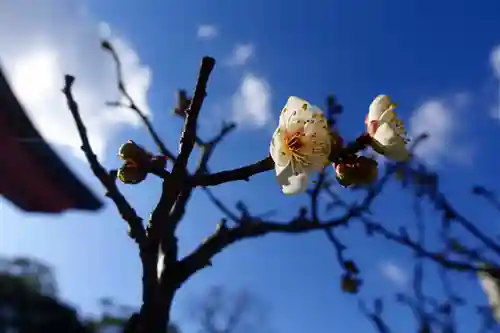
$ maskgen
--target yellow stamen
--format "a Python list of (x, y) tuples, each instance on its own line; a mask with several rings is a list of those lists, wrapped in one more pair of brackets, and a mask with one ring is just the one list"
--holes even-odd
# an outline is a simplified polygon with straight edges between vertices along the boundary
[(301, 150), (304, 145), (302, 139), (303, 133), (299, 131), (292, 134), (286, 134), (284, 141), (286, 151), (290, 153), (292, 157), (292, 159), (303, 165), (310, 165), (309, 159)]

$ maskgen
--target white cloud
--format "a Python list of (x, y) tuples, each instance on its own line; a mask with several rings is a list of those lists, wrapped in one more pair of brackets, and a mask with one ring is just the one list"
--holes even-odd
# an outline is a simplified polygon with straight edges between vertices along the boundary
[(228, 66), (241, 66), (246, 64), (249, 59), (253, 56), (254, 52), (254, 46), (251, 44), (237, 44), (227, 61)]
[(203, 39), (213, 39), (217, 37), (218, 35), (218, 29), (213, 25), (201, 25), (198, 27), (197, 36), (198, 38)]
[(384, 262), (379, 267), (381, 272), (383, 276), (392, 282), (400, 286), (405, 286), (408, 281), (408, 276), (406, 272), (399, 266), (392, 262)]
[[(115, 68), (110, 56), (101, 50), (99, 43), (101, 37), (110, 37), (123, 62), (124, 79), (130, 94), (143, 111), (150, 114), (146, 96), (151, 82), (151, 70), (142, 64), (137, 54), (124, 39), (111, 35), (111, 29), (105, 24), (100, 25), (88, 17), (85, 11), (73, 2), (62, 0), (42, 1), (19, 0), (0, 2), (0, 60), (18, 97), (26, 108), (30, 117), (45, 138), (54, 143), (72, 149), (78, 156), (82, 156), (79, 148), (81, 144), (74, 122), (67, 108), (64, 96), (61, 92), (64, 74), (71, 74), (75, 76), (74, 96), (79, 104), (82, 117), (87, 126), (89, 137), (98, 156), (104, 157), (106, 146), (121, 129), (140, 126), (140, 120), (129, 110), (103, 107), (106, 101), (118, 99)], [(16, 18), (15, 20), (1, 18)]]
[(415, 151), (415, 154), (430, 165), (435, 165), (444, 159), (451, 159), (457, 162), (465, 162), (471, 153), (470, 148), (460, 137), (463, 135), (460, 120), (464, 118), (460, 113), (464, 107), (468, 104), (469, 98), (468, 94), (456, 94), (450, 98), (441, 100), (437, 99), (427, 101), (415, 110), (410, 118), (409, 127), (410, 136), (414, 138), (418, 137), (421, 133), (426, 133), (430, 136), (418, 145)]
[(252, 74), (246, 74), (243, 78), (241, 83), (237, 91), (233, 96), (233, 120), (237, 123), (244, 126), (246, 125), (259, 128), (263, 127), (269, 123), (272, 119), (270, 103), (271, 101), (271, 92), (269, 84), (262, 78), (260, 78)]
[(490, 61), (491, 59), (491, 64), (498, 79), (500, 79), (500, 45), (498, 45), (492, 50)]
[(490, 61), (494, 74), (499, 81), (498, 83), (499, 85), (498, 89), (497, 104), (494, 108), (492, 114), (493, 118), (500, 120), (500, 45), (499, 45), (495, 47), (491, 53), (490, 57)]

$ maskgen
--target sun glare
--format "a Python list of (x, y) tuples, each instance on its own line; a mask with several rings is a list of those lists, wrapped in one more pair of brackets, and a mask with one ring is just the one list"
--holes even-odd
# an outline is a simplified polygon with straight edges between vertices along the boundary
[(23, 100), (29, 103), (34, 103), (42, 101), (57, 90), (57, 86), (59, 82), (59, 70), (57, 62), (57, 55), (53, 52), (49, 50), (39, 50), (17, 60), (13, 68), (12, 75), (12, 83), (15, 90)]

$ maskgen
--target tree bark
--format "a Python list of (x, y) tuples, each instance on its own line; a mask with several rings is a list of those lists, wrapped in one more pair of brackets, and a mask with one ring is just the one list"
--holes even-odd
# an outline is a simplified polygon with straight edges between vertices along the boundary
[(163, 295), (159, 293), (147, 304), (142, 305), (139, 313), (135, 313), (130, 317), (125, 326), (123, 332), (126, 333), (166, 333), (170, 320), (170, 312), (173, 299), (175, 292), (171, 292)]
[[(166, 333), (170, 322), (170, 315), (172, 303), (179, 286), (174, 279), (161, 282), (161, 278), (154, 286), (151, 286), (142, 292), (147, 293), (143, 299), (143, 303), (138, 313), (134, 313), (129, 319), (126, 324), (123, 331), (125, 333)], [(171, 273), (168, 276), (174, 277)]]

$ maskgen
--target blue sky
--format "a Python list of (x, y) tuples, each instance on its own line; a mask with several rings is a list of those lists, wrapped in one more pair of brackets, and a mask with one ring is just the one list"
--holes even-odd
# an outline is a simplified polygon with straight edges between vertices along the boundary
[[(289, 95), (297, 95), (321, 106), (327, 93), (335, 92), (346, 110), (339, 123), (344, 138), (353, 138), (363, 130), (364, 116), (371, 101), (378, 93), (390, 94), (399, 104), (399, 112), (413, 135), (426, 130), (432, 137), (420, 146), (419, 157), (442, 175), (442, 188), (455, 205), (487, 232), (496, 232), (494, 211), (468, 192), (476, 182), (500, 191), (495, 171), (500, 165), (500, 160), (491, 150), (500, 138), (500, 60), (498, 22), (500, 3), (494, 0), (433, 2), (426, 0), (345, 1), (293, 0), (286, 3), (260, 0), (220, 1), (215, 5), (207, 1), (164, 1), (155, 5), (135, 0), (51, 0), (35, 3), (31, 0), (9, 0), (0, 2), (0, 56), (21, 99), (29, 109), (36, 124), (75, 170), (102, 196), (102, 191), (78, 152), (79, 140), (60, 90), (64, 72), (77, 75), (75, 90), (96, 149), (108, 168), (117, 167), (116, 148), (128, 138), (154, 149), (138, 120), (128, 110), (104, 110), (103, 102), (117, 98), (112, 62), (99, 50), (99, 36), (110, 36), (123, 57), (128, 88), (139, 105), (152, 116), (160, 133), (170, 147), (175, 150), (182, 122), (170, 114), (176, 88), (193, 89), (201, 57), (208, 54), (218, 59), (201, 117), (201, 134), (207, 137), (216, 132), (223, 120), (238, 120), (240, 129), (220, 145), (210, 167), (215, 170), (249, 164), (265, 156), (278, 114)], [(357, 312), (356, 298), (339, 292), (338, 283), (339, 273), (334, 253), (322, 233), (288, 237), (275, 235), (235, 245), (215, 258), (214, 267), (201, 272), (180, 291), (173, 310), (175, 319), (186, 326), (188, 301), (213, 284), (225, 284), (231, 289), (248, 288), (267, 302), (271, 310), (270, 322), (277, 332), (365, 332), (371, 330), (370, 323)], [(85, 314), (97, 312), (97, 298), (107, 296), (131, 306), (140, 302), (140, 265), (134, 244), (126, 237), (126, 228), (110, 202), (99, 215), (70, 212), (60, 216), (24, 215), (5, 201), (0, 201), (0, 254), (27, 254), (42, 258), (55, 266), (63, 298), (75, 304)], [(340, 234), (363, 272), (365, 283), (361, 296), (365, 300), (381, 295), (389, 299), (388, 318), (397, 331), (409, 331), (409, 311), (392, 304), (392, 293), (407, 289), (411, 270), (409, 251), (378, 239), (367, 239), (360, 228), (354, 226)], [(285, 218), (289, 207), (305, 202), (306, 196), (283, 197), (271, 173), (254, 177), (250, 183), (223, 185), (215, 191), (221, 198), (245, 200), (256, 213), (276, 209)], [(195, 194), (185, 219), (178, 232), (183, 254), (194, 248), (214, 227), (221, 215), (200, 192)], [(373, 209), (388, 228), (413, 223), (411, 194), (390, 183)], [(124, 193), (145, 218), (157, 201), (160, 183), (152, 178), (137, 187), (123, 187)], [(475, 303), (485, 302), (477, 281), (456, 277), (453, 284)], [(464, 313), (461, 322), (464, 332), (475, 328), (474, 316)], [(429, 278), (429, 293), (438, 294), (440, 287)], [(429, 217), (427, 223), (432, 224), (436, 218)]]

